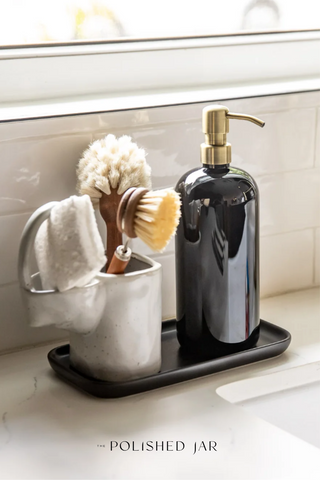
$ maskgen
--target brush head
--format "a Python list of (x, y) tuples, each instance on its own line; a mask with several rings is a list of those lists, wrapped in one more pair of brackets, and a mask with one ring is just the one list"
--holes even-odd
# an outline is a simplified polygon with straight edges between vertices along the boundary
[(87, 194), (90, 196), (93, 206), (97, 208), (103, 192), (109, 196), (112, 190), (116, 190), (117, 195), (121, 195), (130, 187), (141, 187), (151, 188), (151, 168), (147, 163), (145, 157), (145, 151), (132, 142), (130, 136), (123, 136), (118, 139), (113, 135), (109, 134), (103, 139), (93, 142), (84, 153), (77, 166), (77, 175), (78, 179), (77, 190), (82, 195)]
[(123, 197), (119, 206), (117, 220), (117, 225), (120, 230), (132, 238), (137, 236), (153, 250), (158, 252), (162, 252), (175, 232), (179, 222), (180, 214), (180, 198), (178, 193), (171, 189), (166, 189), (155, 191), (146, 191), (142, 189), (131, 188)]

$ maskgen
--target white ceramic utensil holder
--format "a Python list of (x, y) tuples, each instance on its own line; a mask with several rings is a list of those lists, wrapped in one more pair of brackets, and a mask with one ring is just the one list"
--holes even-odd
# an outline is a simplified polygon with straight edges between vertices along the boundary
[(30, 326), (54, 325), (70, 332), (70, 361), (72, 366), (81, 373), (96, 379), (113, 382), (125, 382), (157, 373), (161, 366), (161, 324), (162, 320), (161, 299), (161, 265), (147, 257), (133, 253), (125, 274), (117, 275), (100, 273), (85, 287), (72, 289), (64, 292), (42, 290), (39, 273), (30, 276), (28, 261), (37, 232), (42, 222), (48, 218), (56, 201), (43, 206), (34, 213), (26, 224), (20, 244), (18, 272), (22, 295), (27, 311)]
[(118, 382), (131, 380), (156, 373), (160, 370), (161, 362), (161, 265), (148, 258), (135, 254), (131, 261), (131, 267), (134, 271), (120, 275), (100, 274), (96, 277), (104, 287), (106, 306), (101, 319), (96, 329), (88, 335), (84, 335), (74, 332), (70, 332), (70, 360), (74, 368), (91, 377), (103, 380)]

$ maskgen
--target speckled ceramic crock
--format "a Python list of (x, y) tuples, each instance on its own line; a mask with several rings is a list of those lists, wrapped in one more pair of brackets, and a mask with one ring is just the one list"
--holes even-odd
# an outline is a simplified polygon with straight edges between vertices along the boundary
[(103, 287), (106, 305), (100, 321), (96, 329), (89, 334), (83, 335), (74, 331), (70, 333), (70, 361), (73, 367), (80, 372), (96, 379), (113, 382), (123, 382), (157, 373), (160, 369), (161, 361), (161, 265), (147, 257), (134, 254), (130, 262), (128, 272), (123, 275), (99, 274), (95, 277)]

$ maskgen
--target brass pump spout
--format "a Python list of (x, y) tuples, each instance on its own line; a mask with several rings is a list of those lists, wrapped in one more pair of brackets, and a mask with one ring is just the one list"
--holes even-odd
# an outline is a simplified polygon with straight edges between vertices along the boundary
[(227, 107), (220, 105), (211, 105), (203, 109), (202, 128), (203, 132), (205, 135), (205, 143), (201, 143), (201, 162), (205, 165), (228, 165), (231, 161), (231, 147), (230, 143), (227, 143), (227, 134), (229, 131), (229, 119), (246, 120), (251, 122), (261, 127), (264, 127), (265, 122), (256, 117), (245, 114), (231, 113)]
[(256, 117), (249, 115), (245, 114), (231, 113), (230, 112), (226, 114), (226, 117), (230, 119), (245, 120), (249, 121), (261, 127), (262, 129), (265, 125), (265, 122)]

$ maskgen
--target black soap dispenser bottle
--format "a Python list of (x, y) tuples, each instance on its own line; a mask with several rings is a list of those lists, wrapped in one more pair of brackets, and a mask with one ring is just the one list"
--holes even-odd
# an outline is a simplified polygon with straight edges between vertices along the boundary
[(257, 185), (249, 174), (239, 168), (231, 167), (231, 146), (226, 139), (229, 128), (229, 119), (248, 120), (262, 127), (265, 123), (253, 116), (230, 113), (227, 107), (219, 105), (212, 105), (203, 109), (203, 131), (205, 135), (205, 143), (201, 144), (201, 157), (202, 167), (188, 172), (178, 181), (176, 188), (181, 197), (181, 216), (176, 237), (177, 334), (180, 345), (185, 350), (207, 358), (212, 358), (229, 354), (252, 347), (256, 344), (259, 336), (259, 198)]

